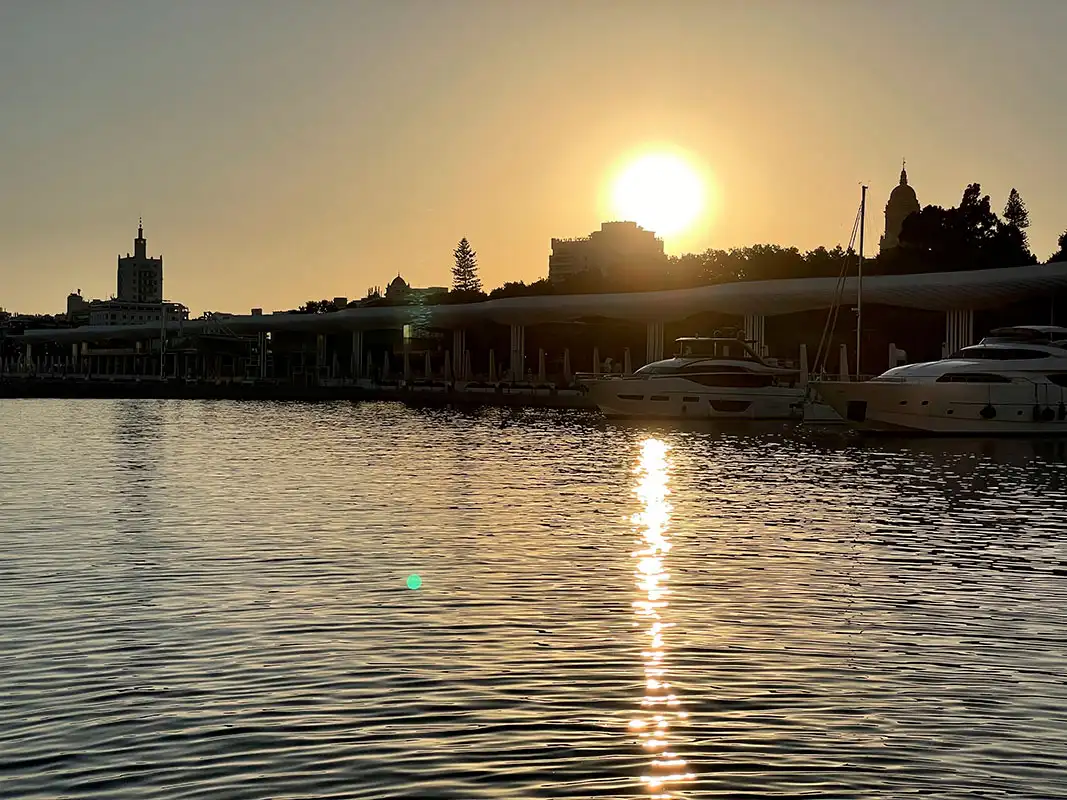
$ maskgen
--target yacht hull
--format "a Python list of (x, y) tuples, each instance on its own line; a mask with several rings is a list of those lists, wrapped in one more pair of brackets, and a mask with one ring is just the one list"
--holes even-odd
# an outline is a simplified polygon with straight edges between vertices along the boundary
[(795, 387), (771, 386), (756, 388), (708, 387), (683, 378), (662, 378), (642, 381), (626, 379), (602, 380), (590, 385), (590, 396), (604, 415), (611, 418), (658, 419), (785, 420), (799, 420), (803, 413), (804, 390)]
[(860, 430), (890, 433), (916, 433), (942, 435), (1067, 435), (1067, 392), (1058, 387), (1029, 384), (915, 383), (884, 381), (862, 382), (820, 382), (816, 387), (818, 394), (851, 426)]

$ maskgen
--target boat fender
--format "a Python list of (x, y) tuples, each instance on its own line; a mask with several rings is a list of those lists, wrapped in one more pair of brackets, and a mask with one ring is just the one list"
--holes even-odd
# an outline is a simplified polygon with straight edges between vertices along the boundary
[(687, 412), (687, 409), (685, 404), (683, 403), (681, 407), (681, 412), (684, 416)]
[(1052, 421), (1056, 417), (1056, 413), (1051, 407), (1047, 407), (1042, 410), (1041, 415), (1041, 421), (1046, 422)]
[(1040, 406), (1035, 404), (1032, 410), (1032, 419), (1036, 422), (1042, 420), (1042, 412)]
[(1061, 401), (1058, 406), (1057, 415), (1057, 420), (1062, 421), (1067, 420), (1067, 406)]
[(990, 404), (988, 404), (982, 408), (980, 412), (980, 416), (984, 419), (991, 419), (995, 418), (996, 414), (996, 409)]

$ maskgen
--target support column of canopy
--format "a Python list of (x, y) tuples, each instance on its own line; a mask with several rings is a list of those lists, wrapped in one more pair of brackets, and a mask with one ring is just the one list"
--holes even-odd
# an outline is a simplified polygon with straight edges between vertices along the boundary
[(349, 371), (353, 380), (360, 378), (363, 373), (364, 351), (363, 334), (363, 330), (356, 330), (351, 332), (351, 349)]
[(327, 360), (327, 353), (326, 338), (324, 334), (316, 334), (316, 347), (315, 372), (316, 380), (320, 380), (323, 376), (324, 372), (332, 366)]
[(849, 381), (850, 377), (848, 366), (848, 348), (846, 344), (841, 343), (839, 349), (839, 381), (844, 382)]
[(413, 331), (411, 325), (405, 325), (402, 330), (403, 372), (403, 377), (405, 382), (411, 382), (411, 366), (410, 361), (411, 339)]
[(974, 315), (972, 310), (951, 310), (946, 313), (946, 330), (943, 356), (947, 357), (962, 348), (973, 344), (973, 329)]
[(764, 315), (749, 314), (744, 316), (744, 336), (756, 353), (762, 355), (765, 342), (765, 327), (766, 319)]
[(466, 350), (465, 333), (465, 329), (455, 329), (453, 332), (453, 346), (451, 351), (454, 355), (454, 362), (453, 366), (456, 380), (465, 380), (469, 377), (466, 372), (466, 367), (464, 355)]
[[(265, 380), (268, 376), (267, 363), (268, 337), (267, 332), (264, 331), (259, 333), (257, 337), (258, 357), (258, 377)], [(177, 374), (177, 364), (175, 367)]]
[(660, 322), (649, 322), (646, 327), (646, 355), (645, 364), (652, 362), (662, 360), (664, 356), (664, 325)]
[(512, 381), (521, 381), (525, 375), (524, 352), (525, 354), (525, 329), (523, 325), (511, 324), (511, 347), (509, 368)]

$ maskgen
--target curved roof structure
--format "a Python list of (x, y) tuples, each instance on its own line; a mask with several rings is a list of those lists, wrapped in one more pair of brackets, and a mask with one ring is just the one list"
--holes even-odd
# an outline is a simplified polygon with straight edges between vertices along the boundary
[[(196, 334), (223, 326), (234, 333), (257, 333), (261, 331), (295, 331), (321, 333), (398, 328), (410, 323), (452, 329), (485, 322), (528, 325), (579, 321), (598, 318), (645, 322), (676, 322), (707, 311), (739, 316), (750, 314), (769, 316), (828, 308), (835, 302), (837, 278), (807, 278), (766, 281), (738, 282), (669, 291), (504, 298), (472, 304), (351, 308), (327, 314), (281, 314), (227, 317), (224, 321), (198, 320), (168, 324), (168, 330)], [(991, 308), (1067, 287), (1067, 262), (977, 271), (867, 277), (863, 282), (863, 302), (935, 311)], [(24, 340), (75, 342), (158, 338), (159, 324), (139, 326), (103, 326), (26, 331)], [(857, 295), (857, 279), (846, 279), (843, 294), (846, 303)]]

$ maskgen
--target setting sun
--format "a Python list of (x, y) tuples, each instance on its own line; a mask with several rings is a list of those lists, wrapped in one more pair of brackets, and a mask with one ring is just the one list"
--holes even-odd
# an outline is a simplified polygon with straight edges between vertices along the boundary
[(659, 234), (668, 236), (684, 232), (697, 220), (704, 208), (705, 192), (702, 180), (696, 171), (680, 157), (667, 154), (649, 154), (629, 164), (618, 177), (612, 191), (613, 211), (622, 218), (633, 221)]

